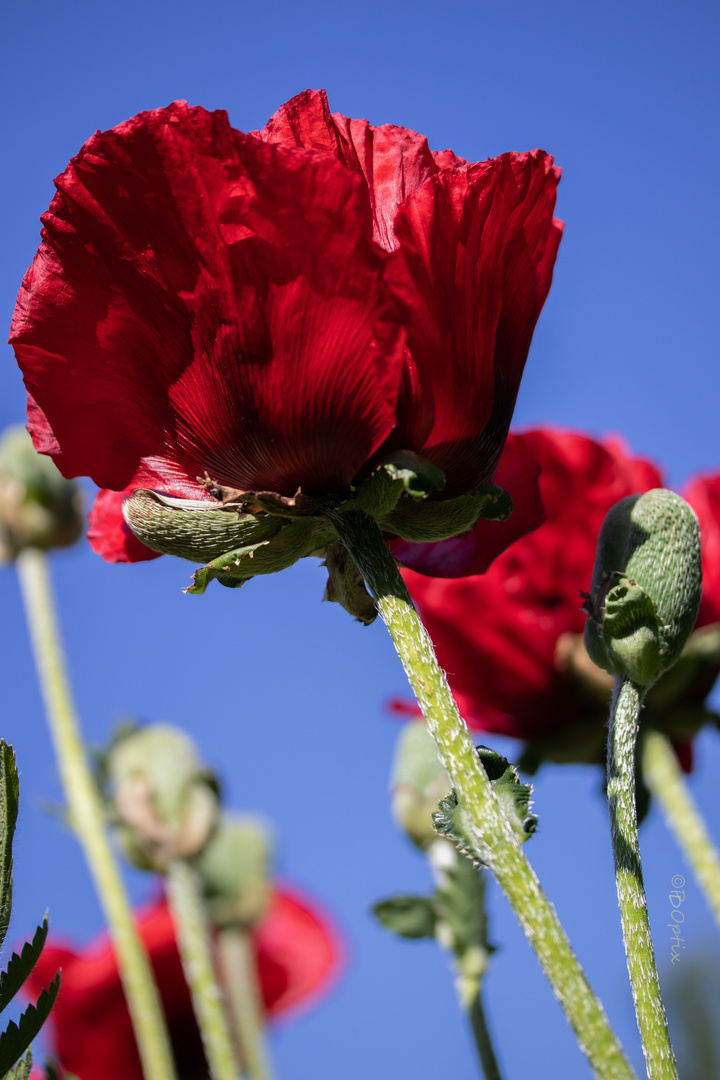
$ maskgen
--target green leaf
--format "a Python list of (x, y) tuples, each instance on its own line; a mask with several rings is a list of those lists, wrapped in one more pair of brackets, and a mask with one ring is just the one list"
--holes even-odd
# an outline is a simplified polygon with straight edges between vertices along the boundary
[(34, 967), (42, 951), (48, 933), (48, 922), (46, 916), (41, 924), (37, 929), (33, 938), (32, 942), (26, 942), (19, 954), (13, 953), (5, 971), (0, 973), (0, 1012), (5, 1009), (22, 985)]
[(26, 1051), (41, 1029), (51, 1010), (57, 996), (60, 984), (60, 973), (58, 972), (47, 989), (42, 990), (35, 1005), (30, 1004), (20, 1017), (18, 1023), (11, 1021), (5, 1031), (0, 1034), (0, 1075), (7, 1073)]
[(3, 1080), (26, 1080), (30, 1075), (32, 1068), (32, 1053), (29, 1048), (25, 1055), (14, 1068), (10, 1069), (5, 1075)]
[(18, 814), (19, 794), (19, 784), (15, 756), (11, 746), (0, 740), (0, 947), (4, 940), (9, 925), (12, 903), (12, 843)]
[(434, 938), (437, 919), (433, 899), (429, 897), (413, 895), (399, 895), (373, 905), (372, 912), (380, 923), (387, 929), (402, 937), (411, 939)]

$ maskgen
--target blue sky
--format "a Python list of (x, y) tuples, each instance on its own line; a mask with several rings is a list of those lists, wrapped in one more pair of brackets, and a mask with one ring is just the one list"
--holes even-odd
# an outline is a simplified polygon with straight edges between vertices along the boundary
[[(52, 198), (52, 180), (91, 133), (178, 98), (227, 111), (239, 129), (259, 128), (278, 105), (305, 87), (326, 87), (333, 110), (414, 128), (471, 160), (541, 146), (564, 168), (557, 213), (567, 222), (552, 291), (538, 327), (516, 413), (516, 426), (555, 424), (597, 433), (620, 432), (634, 449), (663, 463), (675, 487), (696, 471), (720, 469), (716, 411), (720, 386), (716, 324), (720, 217), (717, 212), (718, 8), (709, 2), (489, 3), (460, 0), (450, 7), (374, 0), (363, 5), (215, 2), (29, 3), (4, 10), (1, 131), (6, 163), (0, 178), (5, 214), (0, 298), (7, 326), (20, 280), (39, 242), (39, 217)], [(476, 1075), (444, 957), (434, 945), (396, 942), (374, 925), (366, 910), (380, 896), (426, 887), (428, 871), (392, 826), (386, 784), (398, 725), (384, 713), (384, 700), (405, 690), (404, 677), (381, 625), (365, 630), (321, 598), (324, 577), (314, 560), (236, 592), (213, 588), (201, 599), (182, 595), (191, 566), (169, 559), (134, 567), (107, 566), (83, 544), (53, 560), (70, 663), (87, 737), (101, 743), (119, 714), (176, 722), (197, 736), (206, 760), (219, 768), (232, 806), (266, 812), (276, 824), (279, 872), (323, 901), (348, 939), (349, 965), (336, 993), (311, 1013), (278, 1029), (273, 1044), (283, 1080), (440, 1075)], [(18, 749), (24, 802), (17, 841), (15, 934), (21, 935), (49, 908), (53, 930), (82, 940), (96, 932), (101, 919), (74, 841), (43, 804), (60, 799), (12, 570), (0, 574), (2, 597), (3, 733)], [(605, 811), (595, 770), (547, 768), (537, 777), (535, 803), (541, 828), (527, 850), (635, 1064), (640, 1060), (624, 970)], [(490, 1014), (506, 1076), (589, 1078), (588, 1070), (503, 899), (491, 890), (492, 938), (499, 946), (487, 984)], [(642, 831), (645, 871), (661, 969), (670, 978), (669, 879), (686, 869), (655, 812)], [(715, 812), (713, 773), (720, 765), (720, 739), (710, 732), (700, 738), (693, 787), (711, 819)], [(717, 940), (700, 894), (687, 884), (687, 950), (718, 950)], [(9, 348), (0, 371), (0, 425), (23, 419), (25, 394)], [(242, 698), (218, 688), (243, 684)], [(134, 876), (135, 896), (149, 884)]]

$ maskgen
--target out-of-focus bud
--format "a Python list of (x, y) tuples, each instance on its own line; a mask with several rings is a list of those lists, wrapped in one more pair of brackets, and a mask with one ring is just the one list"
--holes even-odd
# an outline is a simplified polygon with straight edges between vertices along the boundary
[(393, 816), (414, 844), (426, 851), (438, 838), (433, 826), (432, 813), (437, 810), (439, 801), (451, 791), (452, 784), (438, 756), (436, 744), (422, 721), (412, 721), (405, 726), (398, 741), (391, 782)]
[(266, 913), (271, 893), (269, 871), (272, 844), (270, 830), (261, 818), (251, 815), (224, 815), (217, 829), (195, 865), (203, 883), (211, 922), (219, 929), (233, 926), (249, 929)]
[(44, 550), (72, 545), (80, 536), (84, 525), (81, 494), (74, 481), (64, 479), (50, 457), (37, 453), (27, 432), (19, 425), (6, 430), (0, 442), (0, 562), (11, 561), (25, 548), (32, 547)]
[(137, 729), (120, 737), (107, 756), (109, 792), (114, 807), (120, 841), (129, 860), (140, 868), (163, 873), (174, 858), (194, 858), (204, 849), (216, 826), (219, 812), (218, 785), (212, 773), (199, 761), (193, 742), (181, 731), (169, 725), (156, 724)]
[(586, 624), (585, 643), (591, 659), (600, 667), (616, 676), (631, 678), (640, 687), (648, 687), (677, 661), (694, 626), (699, 606), (702, 582), (699, 527), (694, 512), (681, 497), (665, 489), (654, 489), (641, 496), (631, 496), (620, 501), (608, 512), (600, 532), (590, 595), (585, 604), (589, 617)]

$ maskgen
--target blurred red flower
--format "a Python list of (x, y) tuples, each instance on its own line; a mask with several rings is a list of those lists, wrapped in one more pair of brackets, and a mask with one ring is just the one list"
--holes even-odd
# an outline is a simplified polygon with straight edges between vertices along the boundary
[[(545, 152), (513, 153), (472, 165), (448, 151), (433, 153), (418, 133), (330, 114), (324, 92), (305, 92), (283, 106), (262, 131), (242, 135), (230, 127), (226, 114), (176, 102), (94, 135), (56, 181), (57, 193), (43, 219), (42, 243), (20, 290), (11, 336), (29, 393), (29, 427), (38, 450), (51, 454), (65, 476), (88, 475), (102, 488), (117, 492), (143, 487), (190, 498), (210, 498), (196, 480), (203, 476), (232, 489), (319, 494), (343, 491), (389, 451), (412, 449), (446, 472), (444, 499), (492, 482), (508, 429), (533, 331), (548, 291), (563, 226), (552, 216), (559, 173)], [(132, 561), (153, 556), (130, 539), (119, 512), (119, 498), (105, 496), (96, 505), (91, 524), (92, 545), (110, 560)], [(539, 522), (537, 492), (514, 510), (511, 538)]]
[[(404, 576), (426, 624), (464, 716), (472, 727), (531, 741), (560, 733), (553, 748), (559, 757), (593, 757), (602, 746), (609, 678), (590, 662), (581, 644), (585, 621), (578, 590), (589, 588), (598, 533), (606, 512), (621, 497), (662, 485), (662, 475), (652, 463), (632, 456), (618, 440), (597, 441), (583, 434), (546, 429), (517, 434), (514, 441), (537, 460), (541, 468), (539, 484), (548, 519), (534, 534), (525, 536), (499, 557), (484, 576), (452, 580), (430, 579), (408, 570)], [(720, 620), (720, 477), (694, 480), (684, 493), (700, 519), (703, 548), (704, 592), (698, 627)], [(712, 662), (699, 668), (682, 689), (684, 702), (700, 703), (712, 687), (718, 669)], [(589, 720), (585, 730), (566, 737), (568, 725)], [(669, 686), (668, 677), (657, 688)]]
[[(60, 966), (62, 973), (61, 989), (51, 1017), (52, 1052), (64, 1069), (84, 1080), (142, 1080), (142, 1071), (112, 946), (105, 935), (81, 951), (49, 941), (25, 987), (36, 994)], [(284, 888), (275, 892), (268, 914), (253, 930), (260, 982), (267, 1015), (273, 1016), (299, 1005), (309, 1003), (327, 988), (339, 965), (341, 952), (338, 938), (325, 919), (299, 895)], [(138, 912), (138, 924), (142, 939), (148, 951), (162, 999), (180, 1080), (206, 1080), (207, 1068), (177, 948), (171, 915), (164, 899)]]

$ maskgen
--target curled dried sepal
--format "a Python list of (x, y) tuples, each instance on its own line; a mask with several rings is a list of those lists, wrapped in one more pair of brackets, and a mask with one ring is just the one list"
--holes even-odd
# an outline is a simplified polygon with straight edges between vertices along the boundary
[(328, 544), (323, 553), (325, 557), (322, 565), (328, 570), (328, 580), (323, 598), (324, 600), (338, 603), (359, 622), (365, 625), (371, 625), (375, 620), (378, 613), (376, 603), (368, 592), (361, 574), (345, 547), (339, 543)]
[(585, 643), (591, 659), (600, 667), (614, 675), (632, 679), (638, 686), (648, 687), (678, 660), (694, 626), (699, 606), (702, 582), (699, 527), (694, 512), (681, 497), (665, 489), (658, 488), (639, 496), (630, 496), (616, 504), (607, 515), (600, 532), (591, 589), (585, 605), (588, 615), (585, 632)]
[[(477, 746), (477, 753), (505, 815), (520, 842), (524, 842), (536, 831), (538, 820), (536, 815), (530, 813), (532, 787), (519, 782), (517, 768), (501, 755), (484, 746)], [(436, 832), (455, 843), (459, 851), (468, 856), (476, 867), (484, 866), (483, 855), (477, 848), (472, 839), (473, 834), (466, 821), (465, 813), (454, 791), (439, 802), (437, 812), (433, 814), (433, 822)]]
[(216, 826), (219, 812), (217, 780), (199, 761), (193, 742), (182, 732), (169, 725), (158, 724), (136, 729), (121, 736), (110, 749), (106, 761), (109, 795), (116, 820), (119, 838), (128, 859), (139, 868), (163, 873), (173, 859), (195, 857), (204, 849)]
[(27, 432), (21, 426), (14, 426), (6, 430), (0, 443), (0, 562), (13, 560), (24, 548), (32, 547), (44, 550), (72, 545), (81, 535), (84, 523), (81, 494), (76, 483), (63, 477), (50, 458), (37, 453)]

